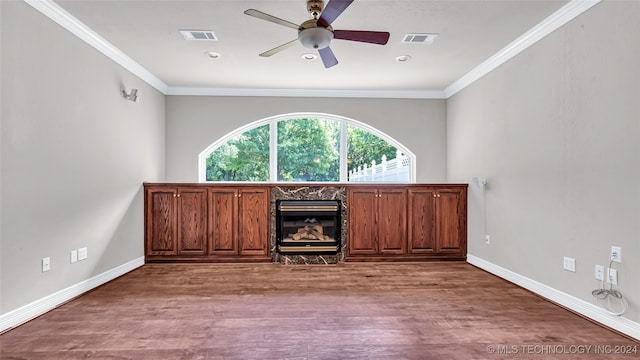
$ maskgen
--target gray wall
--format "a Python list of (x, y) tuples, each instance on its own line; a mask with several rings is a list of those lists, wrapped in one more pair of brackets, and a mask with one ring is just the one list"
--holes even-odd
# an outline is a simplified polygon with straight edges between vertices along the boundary
[[(471, 186), (469, 196), (469, 253), (588, 302), (592, 300), (590, 291), (597, 286), (592, 273), (595, 264), (606, 265), (610, 245), (623, 246), (619, 288), (631, 303), (627, 318), (640, 322), (640, 181), (640, 43), (639, 2), (603, 2), (448, 100), (256, 98), (177, 96), (165, 97), (27, 5), (21, 2), (0, 1), (2, 48), (1, 60), (0, 291), (0, 315), (104, 272), (143, 255), (143, 211), (141, 183), (145, 181), (197, 182), (197, 155), (218, 138), (243, 125), (278, 114), (297, 112), (324, 112), (347, 117), (367, 123), (401, 142), (417, 155), (418, 182), (469, 182), (472, 176), (488, 177), (487, 227), (493, 243), (485, 246), (482, 193)], [(120, 86), (140, 88), (144, 96), (138, 105), (124, 100), (119, 95)], [(89, 259), (70, 265), (69, 251), (84, 246), (89, 248)], [(577, 273), (562, 271), (562, 255), (577, 258)], [(52, 271), (40, 272), (41, 257), (51, 256)]]
[(301, 112), (321, 112), (350, 118), (367, 124), (390, 136), (404, 145), (417, 156), (417, 182), (444, 182), (446, 178), (446, 105), (444, 100), (361, 99), (319, 98), (236, 97), (171, 96), (167, 98), (167, 180), (174, 182), (198, 182), (198, 155), (219, 138), (240, 127), (258, 120), (282, 114)]
[[(0, 313), (5, 313), (116, 267), (143, 255), (143, 196), (141, 187), (142, 181), (158, 181), (164, 179), (165, 96), (155, 90), (23, 2), (0, 1), (1, 17), (1, 196), (0, 283)], [(140, 89), (143, 96), (138, 104), (123, 99), (120, 94), (121, 85)], [(88, 259), (70, 265), (70, 250), (88, 246)], [(51, 256), (51, 272), (41, 272), (41, 258)]]
[[(607, 265), (611, 244), (623, 247), (623, 263), (619, 265), (619, 288), (629, 301), (630, 309), (624, 317), (640, 322), (640, 30), (640, 2), (605, 2), (599, 4), (448, 100), (448, 181), (468, 182), (472, 176), (487, 177), (489, 185), (486, 191), (486, 204), (490, 245), (484, 243), (482, 192), (470, 186), (469, 203), (469, 253), (524, 276), (589, 302), (594, 302), (591, 292), (598, 285), (594, 279), (594, 265)], [(562, 269), (563, 256), (575, 257), (577, 272), (573, 273)]]

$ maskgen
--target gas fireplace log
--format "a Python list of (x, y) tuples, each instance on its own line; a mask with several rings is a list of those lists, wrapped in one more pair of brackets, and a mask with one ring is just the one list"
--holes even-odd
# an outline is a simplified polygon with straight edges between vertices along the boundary
[(319, 225), (310, 226), (300, 227), (295, 234), (289, 234), (289, 237), (296, 241), (305, 239), (306, 240), (324, 240), (329, 237), (323, 236), (323, 227)]
[(323, 239), (323, 234), (314, 229), (311, 229), (310, 231), (310, 235), (314, 236), (317, 239)]

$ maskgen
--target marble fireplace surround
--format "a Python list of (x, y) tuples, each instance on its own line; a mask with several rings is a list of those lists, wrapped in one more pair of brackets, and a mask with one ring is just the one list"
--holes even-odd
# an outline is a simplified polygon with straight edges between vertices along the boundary
[[(332, 186), (314, 185), (312, 186), (275, 186), (271, 187), (270, 196), (270, 238), (269, 245), (272, 262), (280, 263), (285, 265), (302, 264), (316, 264), (323, 265), (336, 264), (344, 261), (348, 242), (347, 219), (346, 187), (342, 186)], [(329, 255), (325, 254), (319, 255), (307, 254), (301, 255), (281, 254), (276, 251), (276, 200), (337, 200), (341, 202), (341, 242), (340, 251), (334, 255)]]

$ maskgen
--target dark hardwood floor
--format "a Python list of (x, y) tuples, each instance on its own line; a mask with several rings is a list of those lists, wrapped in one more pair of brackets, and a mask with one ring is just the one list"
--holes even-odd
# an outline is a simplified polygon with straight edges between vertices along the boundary
[[(529, 292), (465, 263), (448, 262), (444, 263), (350, 263), (334, 266), (283, 266), (275, 264), (154, 264), (146, 265), (0, 336), (0, 358), (5, 359), (364, 359), (634, 359), (640, 357), (640, 345), (634, 341), (584, 319)], [(637, 350), (635, 354), (615, 354), (622, 346)]]

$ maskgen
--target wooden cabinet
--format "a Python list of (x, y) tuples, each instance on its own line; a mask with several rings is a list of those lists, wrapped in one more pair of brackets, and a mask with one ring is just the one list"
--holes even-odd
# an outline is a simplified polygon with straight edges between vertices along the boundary
[(177, 255), (177, 227), (176, 223), (177, 219), (177, 189), (147, 189), (145, 195), (145, 216), (146, 220), (145, 233), (146, 236), (145, 245), (147, 255)]
[(256, 188), (242, 187), (214, 186), (201, 184), (180, 186), (164, 186), (159, 184), (145, 186), (145, 251), (146, 261), (269, 261), (269, 187)]
[(206, 189), (178, 189), (177, 195), (178, 213), (177, 223), (178, 233), (178, 254), (200, 255), (204, 255), (206, 251), (206, 213), (207, 215), (206, 193)]
[(415, 188), (409, 190), (409, 220), (408, 253), (413, 254), (424, 254), (438, 256), (451, 256), (466, 257), (466, 188)]
[[(275, 226), (272, 221), (270, 188), (275, 185), (213, 184), (173, 184), (145, 183), (145, 261), (152, 262), (188, 261), (198, 262), (271, 261), (270, 238)], [(345, 184), (347, 221), (345, 255), (347, 261), (466, 260), (467, 242), (467, 184)]]
[(348, 192), (348, 198), (347, 202), (349, 211), (348, 224), (348, 229), (349, 239), (348, 243), (349, 255), (369, 255), (378, 253), (376, 216), (377, 212), (377, 190), (364, 188), (366, 189), (350, 189)]
[(237, 232), (238, 226), (238, 189), (213, 188), (208, 190), (209, 212), (209, 254), (218, 255), (234, 255), (238, 254)]
[(392, 185), (379, 189), (364, 185), (349, 187), (348, 196), (349, 251), (346, 260), (363, 261), (439, 259), (466, 260), (466, 185), (447, 186), (403, 185)]
[(269, 256), (268, 248), (270, 228), (269, 203), (269, 193), (267, 189), (257, 189), (242, 189), (239, 193), (238, 217), (239, 223), (238, 242), (241, 255), (259, 255)]
[(146, 193), (147, 200), (146, 209), (147, 222), (146, 229), (146, 254), (151, 255), (180, 255), (184, 254), (197, 255), (203, 255), (206, 250), (206, 191), (202, 189), (176, 188), (160, 188), (158, 189), (148, 189)]
[(268, 255), (269, 217), (268, 211), (269, 207), (268, 189), (254, 188), (243, 189), (225, 188), (211, 188), (209, 192), (209, 226), (210, 230), (209, 239), (209, 253), (213, 255)]
[(348, 190), (349, 218), (349, 255), (403, 254), (406, 252), (406, 213), (407, 209), (406, 190), (402, 189), (385, 189), (356, 188)]

